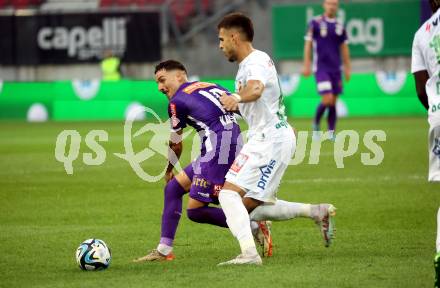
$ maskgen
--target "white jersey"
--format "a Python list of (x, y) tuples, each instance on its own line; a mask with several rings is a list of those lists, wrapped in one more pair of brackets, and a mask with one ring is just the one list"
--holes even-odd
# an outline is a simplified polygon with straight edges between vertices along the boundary
[(412, 65), (411, 69), (412, 73), (419, 71), (427, 70), (430, 77), (426, 84), (426, 91), (428, 98), (429, 109), (428, 112), (428, 121), (431, 127), (440, 125), (440, 79), (439, 75), (440, 69), (440, 8), (437, 12), (433, 14), (431, 18), (424, 23), (415, 34), (412, 49)]
[(244, 87), (249, 80), (260, 80), (264, 86), (263, 92), (260, 98), (256, 101), (245, 103), (239, 103), (239, 109), (241, 114), (249, 127), (248, 137), (250, 138), (256, 135), (272, 134), (270, 137), (276, 137), (276, 134), (283, 133), (284, 129), (279, 129), (279, 125), (287, 125), (284, 109), (283, 99), (276, 69), (272, 59), (265, 53), (256, 49), (240, 62), (235, 82), (235, 89), (237, 93)]

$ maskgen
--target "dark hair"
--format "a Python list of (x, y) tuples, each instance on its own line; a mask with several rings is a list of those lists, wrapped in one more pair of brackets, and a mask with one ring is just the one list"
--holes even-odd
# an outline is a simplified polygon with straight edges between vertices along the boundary
[(244, 14), (235, 12), (236, 13), (231, 13), (224, 16), (220, 23), (217, 25), (218, 31), (222, 28), (227, 29), (233, 28), (237, 28), (241, 30), (241, 32), (245, 35), (247, 40), (251, 42), (253, 41), (254, 33), (253, 23), (252, 22), (250, 18), (245, 15)]
[(155, 69), (154, 74), (163, 69), (167, 71), (176, 70), (180, 70), (185, 72), (186, 74), (187, 72), (187, 71), (183, 64), (175, 60), (167, 60), (162, 62), (161, 62), (155, 66)]
[(431, 9), (433, 12), (434, 14), (437, 10), (438, 8), (439, 10), (440, 4), (440, 0), (432, 0), (428, 1), (430, 2)]

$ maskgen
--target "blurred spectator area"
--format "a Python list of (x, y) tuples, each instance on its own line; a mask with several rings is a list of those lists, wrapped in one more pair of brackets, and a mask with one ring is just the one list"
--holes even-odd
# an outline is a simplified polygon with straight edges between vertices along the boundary
[(24, 9), (37, 8), (45, 1), (43, 0), (0, 0), (0, 9), (5, 9), (9, 8), (14, 9)]
[(190, 20), (194, 17), (198, 15), (206, 15), (212, 13), (212, 9), (211, 0), (143, 0), (100, 0), (99, 6), (103, 8), (107, 8), (109, 7), (114, 8), (137, 7), (160, 6), (164, 5), (169, 8), (172, 15), (177, 25), (181, 30), (185, 31), (189, 28)]
[(37, 9), (41, 11), (54, 10), (75, 10), (98, 9), (116, 9), (121, 8), (125, 9), (136, 8), (159, 7), (164, 7), (169, 8), (169, 13), (180, 32), (184, 32), (188, 30), (193, 21), (191, 20), (202, 16), (211, 15), (213, 11), (213, 0), (0, 0), (0, 9)]

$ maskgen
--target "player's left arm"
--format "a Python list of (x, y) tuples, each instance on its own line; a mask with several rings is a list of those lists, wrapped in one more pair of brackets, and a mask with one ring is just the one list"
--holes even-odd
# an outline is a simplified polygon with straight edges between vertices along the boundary
[(350, 54), (348, 44), (347, 42), (343, 42), (345, 43), (341, 44), (341, 51), (342, 59), (343, 63), (344, 75), (346, 81), (349, 81), (351, 77), (351, 65)]
[(427, 110), (429, 109), (428, 98), (426, 91), (426, 82), (428, 81), (429, 77), (427, 70), (422, 70), (413, 73), (415, 81), (416, 91), (419, 99), (422, 104), (425, 108)]

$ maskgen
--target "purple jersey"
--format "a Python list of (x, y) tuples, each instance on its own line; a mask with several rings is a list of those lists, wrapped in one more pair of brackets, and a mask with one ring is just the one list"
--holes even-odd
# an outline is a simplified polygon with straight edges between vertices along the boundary
[(202, 144), (201, 151), (202, 157), (208, 152), (219, 153), (222, 146), (226, 148), (239, 142), (240, 130), (233, 113), (224, 110), (219, 100), (221, 93), (225, 92), (229, 94), (227, 90), (213, 83), (199, 82), (188, 82), (181, 85), (172, 98), (171, 98), (168, 111), (171, 121), (172, 130), (177, 131), (189, 125), (195, 129), (200, 135)]
[(168, 113), (171, 119), (171, 127), (173, 131), (177, 131), (189, 125), (193, 127), (200, 135), (202, 144), (200, 156), (185, 168), (185, 173), (192, 181), (189, 193), (191, 198), (207, 203), (218, 203), (218, 194), (222, 187), (225, 180), (225, 176), (233, 162), (238, 151), (240, 151), (242, 142), (240, 135), (240, 129), (233, 113), (225, 111), (219, 100), (220, 95), (224, 92), (229, 93), (227, 90), (215, 84), (202, 82), (189, 82), (181, 85), (170, 101)]
[(347, 42), (347, 36), (346, 31), (342, 23), (341, 23), (335, 19), (331, 19), (322, 15), (314, 18), (308, 25), (308, 31), (305, 40), (308, 41), (313, 41), (313, 70), (316, 72), (335, 72), (341, 70), (341, 61), (340, 48), (343, 43)]

